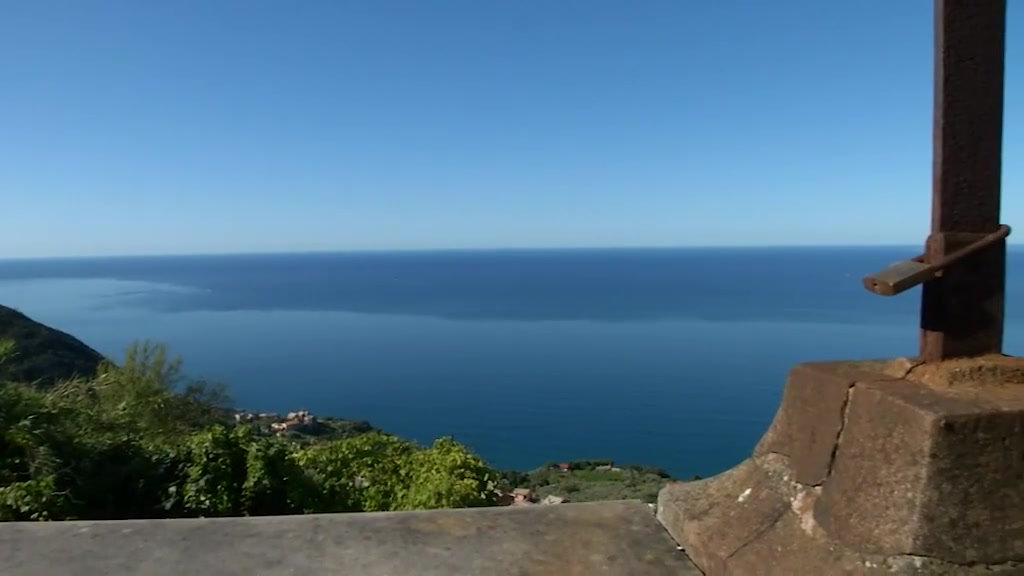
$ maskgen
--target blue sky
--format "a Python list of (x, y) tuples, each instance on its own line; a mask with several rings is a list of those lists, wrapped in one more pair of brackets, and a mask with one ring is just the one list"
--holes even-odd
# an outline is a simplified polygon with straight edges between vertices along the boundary
[[(929, 229), (932, 6), (931, 0), (824, 2), (817, 0), (643, 0), (391, 0), (286, 2), (261, 0), (38, 0), (0, 4), (0, 186), (5, 201), (0, 221), (0, 256), (23, 256), (500, 247), (921, 244)], [(1004, 158), (1004, 222), (1024, 224), (1020, 159), (1024, 149), (1024, 11), (1010, 6)]]

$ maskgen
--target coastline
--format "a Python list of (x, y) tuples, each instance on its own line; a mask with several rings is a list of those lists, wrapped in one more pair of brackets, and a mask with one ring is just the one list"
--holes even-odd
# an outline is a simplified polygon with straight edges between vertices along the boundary
[[(611, 500), (638, 499), (649, 504), (656, 502), (658, 492), (665, 484), (678, 480), (663, 469), (640, 465), (618, 465), (610, 459), (550, 461), (530, 470), (502, 470), (498, 486), (498, 505), (554, 504)], [(328, 416), (319, 416), (305, 409), (285, 413), (255, 412), (244, 410), (233, 410), (229, 420), (234, 423), (254, 426), (261, 434), (279, 437), (301, 445), (356, 437), (364, 434), (375, 433), (394, 435), (375, 427), (365, 420), (353, 420)]]

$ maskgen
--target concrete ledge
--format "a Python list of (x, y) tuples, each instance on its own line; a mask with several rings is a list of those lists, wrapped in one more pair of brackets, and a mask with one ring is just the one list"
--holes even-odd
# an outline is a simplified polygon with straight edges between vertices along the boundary
[(524, 576), (621, 575), (625, 576), (700, 575), (644, 503), (633, 501), (597, 503), (389, 513), (345, 514), (248, 518), (29, 523), (0, 523), (0, 574), (7, 576), (96, 576), (164, 576), (334, 574), (369, 576), (449, 576), (453, 575)]

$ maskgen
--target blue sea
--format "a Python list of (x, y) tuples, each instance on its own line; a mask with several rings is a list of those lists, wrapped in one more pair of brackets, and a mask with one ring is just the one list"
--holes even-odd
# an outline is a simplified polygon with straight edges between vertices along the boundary
[[(530, 468), (552, 460), (598, 458), (660, 466), (680, 477), (714, 474), (735, 464), (749, 453), (774, 416), (789, 367), (800, 361), (916, 354), (919, 290), (888, 299), (865, 292), (859, 278), (896, 260), (914, 255), (915, 248), (765, 248), (367, 253), (0, 260), (0, 302), (76, 336), (116, 359), (133, 340), (162, 341), (183, 358), (189, 374), (228, 383), (239, 408), (273, 411), (308, 409), (315, 413), (366, 420), (383, 429), (424, 443), (451, 434), (500, 468)], [(1007, 353), (1024, 353), (1021, 277), (1024, 254), (1011, 249), (1008, 286)]]

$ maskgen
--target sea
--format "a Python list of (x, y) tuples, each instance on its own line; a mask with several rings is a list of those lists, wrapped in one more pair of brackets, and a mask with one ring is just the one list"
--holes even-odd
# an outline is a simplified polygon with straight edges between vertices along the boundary
[[(885, 357), (916, 354), (919, 289), (893, 297), (874, 296), (861, 286), (861, 276), (918, 252), (914, 247), (628, 249), (389, 252), (0, 260), (0, 302), (71, 334), (116, 360), (133, 341), (162, 342), (183, 359), (187, 374), (228, 384), (237, 407), (262, 411), (309, 410), (316, 414), (367, 420), (379, 428), (425, 444), (440, 436), (453, 436), (499, 468), (529, 469), (550, 461), (596, 458), (661, 467), (678, 477), (708, 476), (733, 466), (747, 456), (774, 417), (789, 369), (800, 361)], [(1011, 248), (1008, 266), (1006, 352), (1024, 354), (1024, 252)]]

